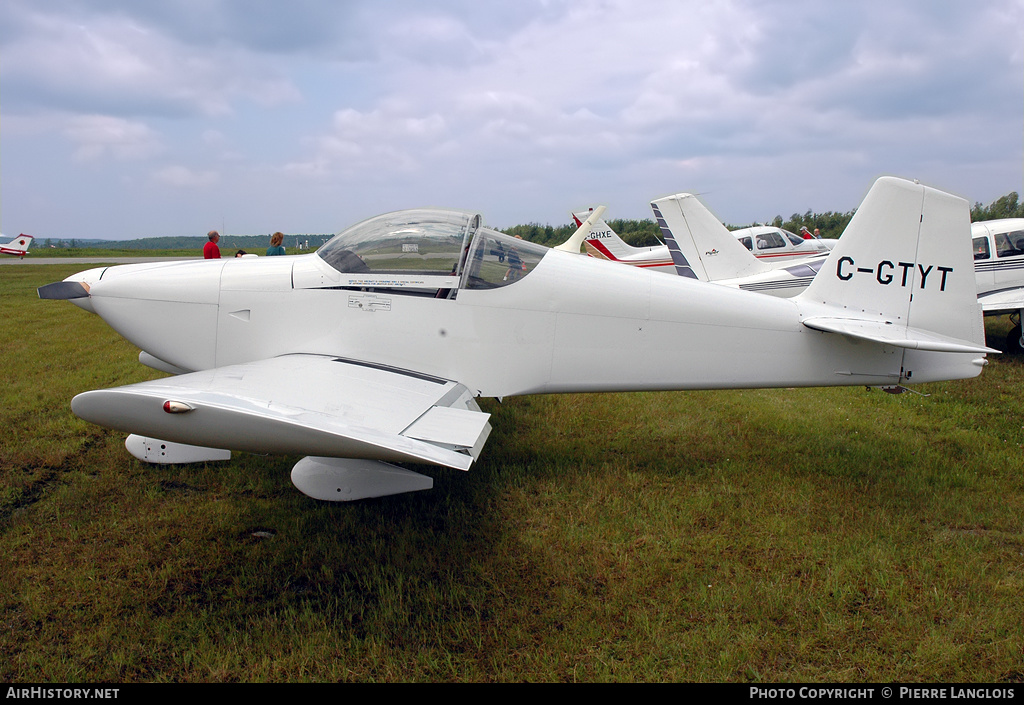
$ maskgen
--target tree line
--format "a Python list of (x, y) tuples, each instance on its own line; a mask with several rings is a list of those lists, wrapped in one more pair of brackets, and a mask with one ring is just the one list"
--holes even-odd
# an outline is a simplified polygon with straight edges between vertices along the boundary
[[(811, 232), (818, 228), (822, 238), (839, 238), (855, 213), (855, 209), (844, 213), (829, 211), (820, 214), (809, 210), (803, 214), (795, 213), (785, 220), (779, 214), (769, 224), (797, 234), (803, 226)], [(43, 246), (70, 247), (81, 246), (116, 249), (180, 249), (201, 248), (207, 238), (203, 236), (143, 238), (127, 241), (69, 241), (47, 239), (39, 243)], [(661, 244), (660, 231), (653, 219), (613, 219), (605, 222), (628, 244), (636, 248)], [(532, 223), (501, 229), (501, 232), (550, 247), (563, 243), (575, 232), (576, 226), (571, 223), (558, 226)], [(1011, 218), (1024, 218), (1024, 203), (1020, 202), (1018, 192), (1011, 192), (986, 206), (977, 201), (971, 209), (971, 222)], [(220, 243), (221, 249), (248, 249), (253, 252), (266, 247), (269, 241), (270, 234), (249, 236), (239, 235), (224, 235)], [(293, 247), (297, 241), (308, 242), (309, 249), (314, 250), (333, 236), (330, 234), (304, 234), (300, 235), (286, 235), (286, 246)], [(737, 230), (751, 225), (725, 225), (730, 230)]]
[[(778, 214), (769, 224), (797, 234), (803, 226), (813, 233), (817, 228), (822, 238), (838, 239), (855, 213), (855, 209), (846, 212), (827, 211), (819, 214), (809, 210), (802, 214), (794, 213), (787, 220)], [(630, 220), (626, 218), (605, 221), (627, 244), (636, 247), (660, 245), (660, 231), (653, 219)], [(1018, 192), (1011, 192), (986, 206), (977, 201), (971, 208), (971, 222), (1011, 218), (1024, 218), (1024, 203), (1020, 202)], [(577, 228), (571, 224), (556, 227), (534, 223), (503, 229), (505, 233), (548, 246), (558, 245), (568, 239)], [(725, 225), (730, 231), (762, 224), (755, 223), (750, 225)]]

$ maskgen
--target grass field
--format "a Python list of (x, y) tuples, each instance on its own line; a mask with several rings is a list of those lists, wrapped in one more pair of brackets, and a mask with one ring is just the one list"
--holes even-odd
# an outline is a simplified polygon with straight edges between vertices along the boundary
[[(98, 319), (65, 302), (39, 301), (34, 289), (83, 267), (43, 265), (5, 268), (0, 274), (4, 441), (0, 450), (0, 682), (137, 681), (479, 681), (1024, 682), (1024, 437), (1023, 362), (995, 356), (977, 380), (919, 386), (928, 397), (859, 388), (530, 397), (484, 402), (495, 427), (481, 460), (470, 472), (417, 467), (436, 479), (433, 491), (345, 505), (314, 502), (291, 487), (288, 471), (299, 458), (238, 455), (230, 462), (193, 466), (146, 466), (124, 451), (122, 435), (86, 424), (70, 414), (69, 399), (81, 391), (160, 376), (137, 363), (136, 351)], [(990, 341), (1001, 341), (1009, 324), (993, 318)]]

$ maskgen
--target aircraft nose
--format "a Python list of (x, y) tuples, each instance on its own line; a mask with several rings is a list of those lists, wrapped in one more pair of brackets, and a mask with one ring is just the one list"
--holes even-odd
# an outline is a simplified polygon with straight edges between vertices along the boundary
[[(188, 370), (204, 369), (213, 366), (215, 355), (217, 320), (222, 262), (201, 260), (110, 267), (101, 278), (90, 285), (90, 298), (75, 301), (89, 301), (97, 314), (116, 331), (139, 348), (168, 364)], [(85, 280), (92, 276), (89, 271), (81, 274)]]

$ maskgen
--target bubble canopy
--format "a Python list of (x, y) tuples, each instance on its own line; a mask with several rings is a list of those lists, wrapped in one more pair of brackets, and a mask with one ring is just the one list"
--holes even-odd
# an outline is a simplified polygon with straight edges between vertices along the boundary
[(549, 250), (545, 247), (506, 235), (482, 225), (482, 217), (479, 213), (441, 209), (412, 209), (385, 214), (361, 222), (341, 232), (318, 250), (316, 255), (345, 276), (346, 286), (365, 288), (406, 289), (409, 293), (454, 296), (456, 288), (485, 289), (508, 285), (520, 280), (531, 271)]

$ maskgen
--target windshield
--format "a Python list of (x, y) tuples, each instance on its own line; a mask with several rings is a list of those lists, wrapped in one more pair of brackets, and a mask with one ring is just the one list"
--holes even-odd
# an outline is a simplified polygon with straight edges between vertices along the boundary
[(549, 250), (549, 248), (482, 227), (474, 241), (470, 254), (470, 262), (463, 286), (470, 289), (484, 289), (505, 286), (520, 280), (531, 272)]
[(796, 235), (786, 230), (780, 231), (788, 238), (793, 245), (799, 247), (804, 245), (804, 240)]
[(481, 225), (482, 217), (476, 213), (438, 209), (415, 209), (385, 214), (359, 223), (338, 234), (316, 252), (319, 258), (344, 275), (340, 287), (403, 289), (409, 293), (450, 297), (461, 280), (465, 288), (495, 288), (517, 282), (529, 273), (549, 250), (545, 247), (505, 235)]
[(317, 254), (326, 262), (339, 271), (345, 273), (381, 273), (392, 274), (451, 275), (459, 273), (462, 256), (472, 235), (480, 227), (481, 215), (472, 213), (437, 209), (415, 209), (386, 214), (362, 222), (340, 233), (318, 250)]

